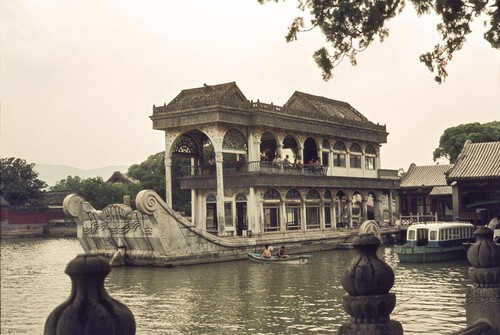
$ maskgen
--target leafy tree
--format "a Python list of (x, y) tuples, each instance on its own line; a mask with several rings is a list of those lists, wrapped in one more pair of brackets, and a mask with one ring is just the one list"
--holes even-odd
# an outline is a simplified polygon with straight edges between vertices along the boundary
[(35, 165), (34, 163), (27, 163), (26, 160), (18, 158), (11, 157), (9, 158), (1, 158), (0, 163), (0, 178), (1, 184), (0, 191), (0, 195), (13, 206), (33, 205), (43, 198), (43, 189), (47, 187), (46, 183), (38, 178), (38, 173), (33, 169)]
[(146, 160), (139, 164), (135, 164), (129, 167), (127, 174), (130, 178), (137, 180), (144, 189), (152, 189), (164, 199), (165, 199), (166, 190), (165, 163), (164, 152), (159, 152), (149, 156)]
[[(135, 164), (130, 167), (127, 173), (128, 176), (138, 181), (143, 189), (152, 189), (157, 193), (165, 200), (166, 193), (165, 160), (165, 155), (163, 151), (150, 156), (143, 162), (139, 164)], [(189, 214), (191, 213), (191, 195), (189, 190), (181, 190), (179, 177), (181, 176), (181, 166), (190, 165), (189, 157), (177, 156), (173, 156), (172, 161), (172, 206), (174, 210), (185, 212)]]
[(68, 176), (65, 180), (61, 180), (49, 189), (52, 191), (68, 191), (78, 193), (84, 197), (93, 207), (101, 209), (111, 204), (122, 203), (124, 195), (130, 195), (132, 200), (136, 198), (135, 197), (140, 190), (140, 185), (134, 184), (108, 183), (104, 181), (101, 177), (82, 179), (76, 175), (76, 177)]
[(476, 122), (474, 123), (464, 124), (446, 129), (440, 138), (439, 147), (434, 150), (433, 155), (434, 161), (442, 157), (449, 159), (450, 163), (454, 164), (460, 153), (466, 140), (470, 140), (474, 143), (491, 142), (500, 141), (500, 120), (482, 124)]
[[(286, 39), (289, 42), (297, 39), (298, 33), (311, 30), (318, 27), (325, 36), (331, 48), (322, 47), (314, 53), (314, 60), (322, 70), (324, 80), (329, 80), (332, 76), (333, 69), (347, 56), (355, 66), (357, 54), (366, 49), (377, 37), (382, 43), (389, 34), (387, 23), (390, 19), (401, 13), (407, 1), (403, 0), (333, 0), (329, 1), (321, 0), (298, 0), (300, 10), (309, 10), (312, 16), (311, 24), (306, 28), (303, 17), (297, 17), (290, 26)], [(488, 24), (485, 20), (486, 31), (483, 37), (489, 42), (493, 48), (500, 49), (500, 0), (408, 0), (415, 7), (418, 15), (436, 13), (440, 18), (440, 22), (437, 26), (437, 31), (441, 35), (443, 42), (435, 45), (434, 49), (421, 55), (420, 59), (435, 75), (435, 79), (439, 84), (447, 78), (446, 66), (452, 58), (454, 52), (463, 48), (467, 35), (471, 32), (470, 25), (474, 19), (480, 16), (485, 16), (490, 19)], [(262, 4), (272, 0), (257, 0)]]

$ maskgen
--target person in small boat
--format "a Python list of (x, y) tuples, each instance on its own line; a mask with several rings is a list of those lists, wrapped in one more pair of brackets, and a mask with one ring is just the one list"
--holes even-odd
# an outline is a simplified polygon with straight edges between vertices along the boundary
[(271, 249), (269, 245), (265, 245), (264, 251), (262, 253), (261, 257), (264, 258), (271, 258)]
[(277, 255), (280, 258), (286, 258), (290, 256), (287, 253), (286, 255), (285, 246), (283, 246), (278, 250)]

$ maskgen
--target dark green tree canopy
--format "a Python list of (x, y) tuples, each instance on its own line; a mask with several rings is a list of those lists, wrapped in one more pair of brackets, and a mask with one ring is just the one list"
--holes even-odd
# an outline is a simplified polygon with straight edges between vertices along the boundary
[(146, 160), (139, 164), (134, 164), (129, 167), (127, 174), (130, 178), (137, 180), (144, 189), (149, 189), (153, 190), (165, 200), (166, 185), (165, 172), (165, 159), (164, 152), (159, 152), (149, 156)]
[[(421, 55), (420, 59), (435, 75), (435, 79), (439, 84), (447, 78), (446, 66), (452, 58), (454, 52), (462, 48), (467, 36), (471, 32), (470, 25), (474, 20), (480, 16), (486, 17), (484, 38), (496, 49), (500, 49), (500, 0), (380, 0), (298, 0), (300, 10), (304, 11), (308, 10), (312, 16), (311, 23), (307, 27), (303, 17), (297, 17), (292, 23), (286, 38), (288, 42), (296, 40), (298, 33), (311, 30), (317, 27), (321, 30), (330, 46), (321, 48), (314, 53), (314, 59), (323, 72), (323, 79), (328, 80), (332, 77), (332, 70), (347, 56), (355, 66), (357, 54), (366, 49), (377, 37), (381, 42), (390, 34), (386, 24), (390, 19), (401, 13), (407, 1), (412, 3), (419, 15), (434, 13), (440, 17), (440, 22), (437, 26), (437, 30), (442, 38), (442, 42), (435, 45), (434, 49)], [(279, 0), (257, 0), (261, 3), (272, 1), (279, 2)]]
[(439, 147), (434, 150), (433, 155), (434, 162), (441, 157), (449, 159), (450, 163), (454, 164), (464, 145), (465, 141), (469, 140), (474, 143), (493, 142), (500, 141), (500, 121), (494, 121), (492, 122), (482, 124), (478, 123), (474, 123), (464, 124), (446, 129), (440, 139), (439, 143)]
[(0, 163), (0, 193), (3, 198), (8, 201), (10, 205), (14, 206), (35, 205), (38, 201), (42, 199), (44, 193), (43, 189), (47, 187), (46, 183), (38, 178), (38, 173), (33, 169), (35, 165), (34, 163), (27, 163), (26, 160), (18, 158), (11, 157), (9, 158), (1, 158)]
[[(127, 173), (128, 176), (138, 181), (143, 189), (152, 189), (165, 200), (166, 194), (166, 184), (165, 153), (162, 151), (150, 156), (143, 162), (139, 164), (135, 164), (130, 167)], [(190, 164), (189, 157), (173, 156), (172, 159), (172, 206), (174, 210), (191, 214), (191, 195), (189, 190), (181, 190), (179, 177), (181, 176), (181, 167)]]
[[(65, 180), (61, 180), (49, 189), (52, 191), (65, 191), (77, 193), (83, 196), (90, 204), (97, 209), (102, 209), (110, 204), (123, 203), (123, 196), (129, 195), (133, 200), (141, 188), (139, 184), (132, 184), (110, 183), (106, 182), (100, 177), (82, 179), (77, 176), (68, 176)], [(131, 200), (132, 204), (135, 202)]]

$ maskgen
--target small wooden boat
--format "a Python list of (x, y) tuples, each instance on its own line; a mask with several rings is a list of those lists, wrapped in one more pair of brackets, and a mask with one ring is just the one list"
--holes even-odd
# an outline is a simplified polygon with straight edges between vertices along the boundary
[(464, 243), (472, 241), (475, 228), (472, 224), (468, 223), (454, 222), (431, 222), (433, 223), (414, 224), (409, 227), (407, 233), (407, 243), (401, 246), (395, 246), (394, 249), (399, 258), (400, 262), (417, 263), (442, 262), (462, 259), (466, 259), (466, 251), (464, 247)]
[(288, 255), (288, 257), (279, 257), (274, 255), (269, 258), (264, 258), (258, 253), (247, 253), (250, 260), (262, 263), (288, 264), (295, 265), (300, 265), (308, 263), (312, 255)]

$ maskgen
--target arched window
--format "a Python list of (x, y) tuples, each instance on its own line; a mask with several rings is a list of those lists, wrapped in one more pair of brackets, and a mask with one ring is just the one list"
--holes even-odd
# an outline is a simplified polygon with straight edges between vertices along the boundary
[(176, 140), (173, 146), (172, 151), (173, 153), (187, 155), (191, 156), (198, 157), (200, 156), (200, 152), (197, 144), (193, 137), (187, 134), (183, 134)]
[(306, 196), (306, 229), (311, 229), (320, 228), (320, 194), (315, 190), (309, 190)]
[(301, 226), (300, 218), (300, 214), (301, 198), (300, 193), (295, 189), (290, 189), (287, 193), (285, 199), (286, 221), (286, 230), (299, 230)]
[(229, 150), (233, 149), (240, 150), (245, 150), (246, 152), (247, 146), (247, 142), (245, 137), (239, 130), (235, 129), (231, 129), (226, 132), (226, 133), (224, 137), (222, 145), (223, 149)]
[(332, 226), (332, 217), (331, 213), (332, 213), (331, 209), (332, 199), (332, 195), (330, 191), (326, 190), (324, 194), (323, 205), (324, 203), (324, 214), (325, 228), (331, 228)]
[(356, 143), (353, 143), (350, 148), (350, 168), (361, 168), (361, 153), (362, 153), (360, 145)]
[(236, 215), (235, 219), (236, 225), (237, 236), (242, 236), (244, 231), (248, 231), (247, 214), (247, 198), (245, 194), (241, 193), (240, 193), (236, 195), (235, 200)]
[(375, 170), (376, 166), (375, 167), (376, 157), (376, 152), (373, 146), (372, 145), (368, 145), (365, 149), (365, 169), (368, 170)]
[(218, 231), (217, 216), (217, 203), (216, 196), (212, 194), (206, 196), (206, 228), (207, 232), (213, 233), (217, 233)]
[(333, 166), (336, 167), (346, 167), (346, 148), (345, 144), (341, 141), (336, 141), (333, 148), (334, 149), (333, 158)]
[(263, 197), (264, 199), (263, 209), (264, 213), (264, 231), (278, 231), (280, 228), (280, 195), (276, 189), (270, 188), (265, 192)]
[(322, 165), (324, 166), (328, 166), (329, 164), (330, 145), (330, 143), (328, 139), (323, 139), (322, 144), (322, 151), (321, 156)]
[(322, 144), (322, 149), (325, 150), (329, 150), (330, 148), (330, 144), (328, 139), (323, 139)]

